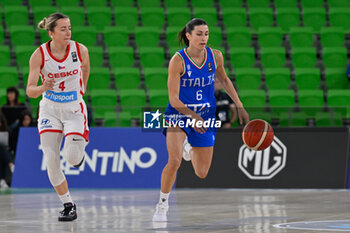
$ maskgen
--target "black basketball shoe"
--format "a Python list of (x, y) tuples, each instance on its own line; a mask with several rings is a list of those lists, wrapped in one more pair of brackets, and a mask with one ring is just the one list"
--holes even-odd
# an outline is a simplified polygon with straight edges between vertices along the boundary
[(76, 219), (77, 219), (76, 206), (75, 204), (71, 203), (65, 203), (64, 205), (64, 209), (61, 211), (59, 213), (58, 221), (72, 221)]

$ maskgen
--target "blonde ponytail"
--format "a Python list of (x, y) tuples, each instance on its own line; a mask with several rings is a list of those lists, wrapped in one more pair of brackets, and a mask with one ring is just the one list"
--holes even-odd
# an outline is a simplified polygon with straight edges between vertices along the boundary
[(38, 23), (37, 27), (40, 29), (45, 29), (46, 31), (47, 18), (45, 17)]
[(43, 18), (38, 24), (38, 28), (40, 29), (44, 29), (45, 30), (54, 32), (54, 28), (55, 28), (57, 24), (57, 20), (64, 18), (69, 18), (69, 17), (61, 13), (57, 12), (52, 14), (51, 14), (47, 17)]

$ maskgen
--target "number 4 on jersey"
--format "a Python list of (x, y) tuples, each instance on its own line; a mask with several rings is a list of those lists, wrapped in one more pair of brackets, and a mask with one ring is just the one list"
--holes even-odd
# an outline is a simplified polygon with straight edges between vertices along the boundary
[(59, 89), (60, 87), (61, 91), (64, 91), (65, 87), (66, 88), (64, 84), (64, 81), (59, 84)]

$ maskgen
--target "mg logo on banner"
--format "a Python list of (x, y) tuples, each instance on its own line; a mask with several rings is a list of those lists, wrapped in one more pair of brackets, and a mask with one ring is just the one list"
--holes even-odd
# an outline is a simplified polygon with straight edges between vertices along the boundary
[(250, 149), (244, 145), (240, 148), (239, 153), (238, 166), (243, 172), (248, 177), (253, 180), (266, 180), (270, 179), (280, 172), (284, 168), (286, 164), (287, 154), (287, 149), (285, 145), (275, 136), (273, 141), (270, 147), (262, 151), (255, 151)]

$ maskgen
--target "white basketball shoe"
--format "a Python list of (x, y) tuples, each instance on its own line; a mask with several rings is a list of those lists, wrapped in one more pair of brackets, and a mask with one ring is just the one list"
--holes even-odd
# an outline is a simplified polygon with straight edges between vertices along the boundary
[(152, 221), (157, 222), (167, 222), (167, 216), (169, 207), (167, 203), (166, 203), (161, 202), (156, 205), (156, 210), (153, 216), (153, 217)]
[(9, 188), (9, 187), (4, 179), (1, 179), (0, 182), (0, 188)]
[(188, 143), (187, 136), (186, 138), (183, 145), (183, 159), (186, 161), (190, 161), (191, 159), (190, 152), (192, 148), (190, 144)]

